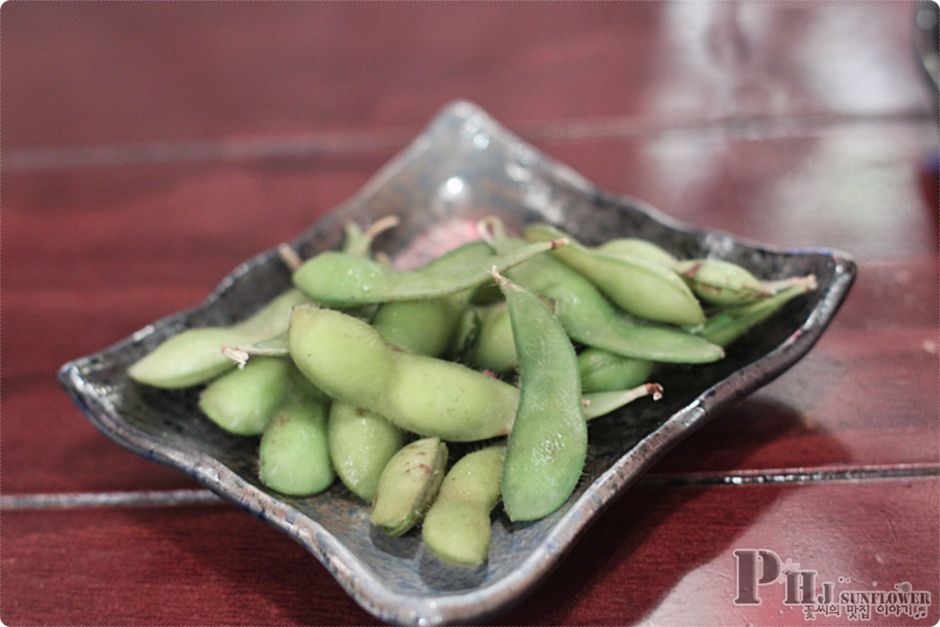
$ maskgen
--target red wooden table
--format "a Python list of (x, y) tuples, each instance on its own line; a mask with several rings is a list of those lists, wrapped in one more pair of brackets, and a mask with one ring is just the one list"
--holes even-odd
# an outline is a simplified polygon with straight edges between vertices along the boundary
[(639, 196), (683, 220), (783, 246), (830, 246), (851, 252), (859, 263), (859, 279), (838, 317), (812, 352), (781, 378), (725, 413), (676, 449), (596, 523), (543, 586), (499, 620), (516, 624), (657, 622), (662, 624), (803, 623), (802, 611), (784, 605), (782, 585), (760, 586), (761, 606), (735, 606), (735, 549), (767, 548), (843, 590), (890, 591), (902, 581), (933, 596), (926, 618), (871, 616), (872, 624), (935, 624), (940, 617), (938, 495), (938, 261), (936, 175), (921, 179), (922, 164), (937, 155), (936, 101), (913, 57), (911, 3), (362, 4), (302, 3), (11, 3), (2, 6), (2, 379), (0, 617), (6, 624), (373, 623), (306, 551), (262, 523), (208, 496), (186, 477), (124, 451), (96, 432), (56, 384), (54, 371), (66, 360), (100, 349), (163, 315), (200, 301), (237, 262), (296, 234), (355, 191), (449, 99), (470, 98), (548, 152), (612, 191)]

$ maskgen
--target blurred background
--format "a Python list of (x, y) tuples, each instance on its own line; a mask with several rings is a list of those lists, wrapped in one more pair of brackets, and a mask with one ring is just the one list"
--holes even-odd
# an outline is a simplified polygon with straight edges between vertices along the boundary
[[(293, 236), (355, 192), (451, 99), (472, 99), (504, 124), (608, 190), (640, 197), (681, 220), (786, 247), (826, 246), (849, 251), (860, 264), (859, 280), (834, 325), (810, 355), (781, 379), (717, 419), (661, 462), (647, 481), (618, 502), (539, 591), (503, 619), (515, 623), (703, 623), (799, 621), (773, 605), (745, 610), (731, 606), (734, 546), (769, 546), (835, 575), (915, 583), (915, 589), (937, 590), (937, 567), (918, 558), (938, 554), (937, 302), (937, 92), (925, 66), (936, 70), (936, 6), (908, 2), (416, 3), (10, 2), (1, 8), (0, 85), (2, 92), (2, 475), (3, 509), (0, 619), (7, 623), (370, 622), (313, 558), (263, 524), (202, 496), (190, 479), (127, 453), (93, 430), (53, 380), (61, 363), (114, 342), (158, 318), (200, 301), (238, 262)], [(67, 507), (32, 498), (52, 494), (80, 495)], [(87, 507), (103, 494), (138, 506)], [(182, 506), (162, 507), (160, 494), (183, 490)], [(819, 480), (775, 481), (802, 472)]]

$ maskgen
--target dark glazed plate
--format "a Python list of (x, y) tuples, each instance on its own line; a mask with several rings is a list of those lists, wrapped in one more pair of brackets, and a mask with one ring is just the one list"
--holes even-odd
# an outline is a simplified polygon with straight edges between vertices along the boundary
[(640, 401), (620, 413), (592, 423), (589, 454), (582, 484), (561, 510), (536, 523), (514, 528), (502, 515), (495, 516), (489, 564), (475, 570), (445, 567), (426, 553), (416, 533), (392, 540), (370, 531), (367, 506), (353, 498), (338, 482), (323, 494), (309, 499), (286, 498), (259, 485), (255, 473), (257, 439), (230, 436), (213, 426), (196, 408), (197, 391), (163, 392), (136, 385), (126, 377), (126, 367), (168, 337), (188, 327), (232, 323), (289, 286), (289, 274), (272, 249), (238, 266), (200, 306), (160, 320), (101, 352), (64, 364), (59, 379), (94, 425), (118, 443), (142, 455), (184, 470), (209, 488), (268, 521), (310, 550), (363, 608), (388, 622), (429, 624), (480, 621), (502, 611), (538, 584), (597, 515), (670, 447), (730, 403), (774, 379), (809, 351), (833, 316), (855, 278), (856, 266), (846, 255), (828, 250), (778, 250), (738, 240), (725, 234), (690, 228), (639, 202), (607, 194), (564, 165), (551, 161), (468, 102), (449, 105), (420, 136), (356, 195), (291, 243), (305, 256), (340, 245), (344, 221), (367, 223), (386, 214), (400, 215), (403, 225), (382, 236), (377, 246), (406, 267), (473, 237), (477, 219), (496, 213), (512, 228), (537, 219), (554, 222), (589, 244), (627, 234), (651, 239), (681, 257), (714, 256), (740, 263), (766, 279), (815, 273), (820, 290), (795, 301), (715, 365), (665, 370), (657, 377), (667, 392), (661, 402)]

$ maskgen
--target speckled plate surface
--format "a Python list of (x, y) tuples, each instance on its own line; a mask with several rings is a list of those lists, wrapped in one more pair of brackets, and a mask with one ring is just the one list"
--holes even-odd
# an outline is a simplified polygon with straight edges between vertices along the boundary
[(857, 270), (846, 254), (820, 249), (778, 250), (739, 240), (725, 234), (688, 228), (640, 202), (607, 194), (565, 166), (549, 160), (468, 102), (449, 105), (415, 141), (377, 174), (364, 189), (291, 243), (305, 256), (340, 246), (344, 221), (366, 224), (389, 213), (402, 217), (401, 226), (380, 237), (376, 246), (407, 268), (475, 236), (474, 223), (484, 215), (498, 214), (513, 228), (534, 220), (553, 221), (588, 244), (626, 235), (651, 239), (680, 257), (715, 256), (742, 264), (766, 279), (815, 273), (820, 290), (794, 301), (747, 340), (731, 348), (725, 360), (705, 366), (669, 368), (656, 375), (667, 391), (662, 402), (640, 401), (617, 414), (592, 422), (585, 478), (563, 508), (545, 520), (513, 527), (503, 515), (495, 515), (489, 563), (475, 570), (443, 566), (425, 551), (416, 533), (392, 540), (370, 530), (367, 508), (336, 482), (326, 493), (306, 499), (284, 497), (260, 485), (255, 474), (257, 439), (227, 435), (204, 418), (196, 408), (197, 390), (166, 392), (139, 386), (126, 377), (126, 367), (168, 337), (190, 327), (232, 323), (289, 286), (289, 274), (272, 249), (242, 264), (200, 306), (160, 320), (101, 352), (65, 364), (59, 374), (62, 383), (95, 426), (118, 443), (146, 457), (179, 468), (224, 497), (253, 512), (304, 545), (366, 610), (388, 622), (428, 624), (481, 621), (505, 609), (538, 584), (597, 515), (668, 449), (728, 404), (774, 379), (811, 349), (847, 294)]

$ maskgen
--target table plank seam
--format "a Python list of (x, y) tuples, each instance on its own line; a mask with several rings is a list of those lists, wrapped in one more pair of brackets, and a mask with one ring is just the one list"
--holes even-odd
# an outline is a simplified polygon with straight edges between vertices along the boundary
[[(318, 132), (247, 138), (223, 138), (196, 140), (175, 140), (69, 146), (53, 146), (13, 150), (6, 157), (6, 172), (65, 169), (80, 167), (112, 167), (148, 163), (172, 163), (308, 157), (331, 155), (367, 154), (400, 149), (413, 137), (415, 130), (372, 132)], [(849, 125), (916, 124), (935, 121), (929, 112), (914, 109), (876, 114), (792, 114), (775, 116), (757, 115), (710, 117), (666, 121), (635, 117), (590, 119), (539, 123), (520, 123), (511, 126), (525, 139), (537, 142), (563, 142), (596, 139), (623, 139), (680, 133), (720, 131), (732, 136), (743, 136), (750, 140), (806, 136), (824, 129)]]
[[(791, 468), (744, 471), (733, 473), (712, 472), (667, 474), (649, 474), (636, 485), (653, 488), (691, 486), (738, 486), (772, 484), (800, 484), (836, 481), (860, 481), (909, 478), (913, 479), (940, 476), (940, 463), (859, 466), (850, 468)], [(170, 507), (204, 505), (216, 505), (226, 502), (207, 489), (178, 489), (169, 490), (57, 493), (35, 493), (0, 496), (0, 510), (6, 511), (27, 510), (125, 507)]]

